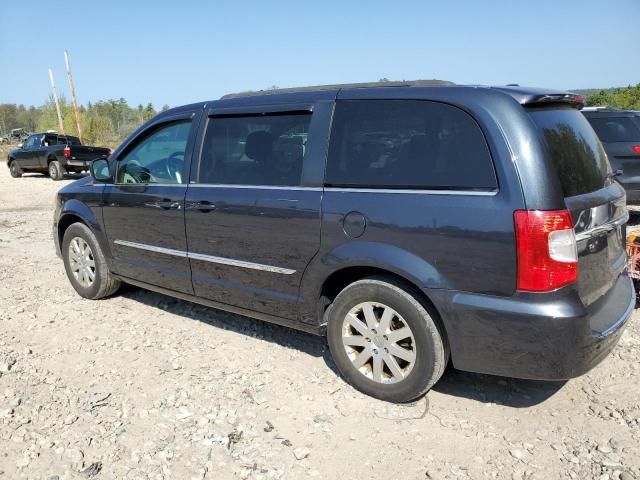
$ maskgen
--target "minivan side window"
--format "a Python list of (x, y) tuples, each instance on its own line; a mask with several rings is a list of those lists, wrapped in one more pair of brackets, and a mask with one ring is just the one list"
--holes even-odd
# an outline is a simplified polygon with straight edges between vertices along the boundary
[(191, 120), (182, 120), (174, 122), (162, 124), (148, 132), (131, 146), (118, 158), (117, 183), (138, 183), (151, 184), (155, 183), (170, 184), (178, 184), (185, 183), (184, 164), (184, 158), (191, 126)]
[(397, 100), (355, 100), (336, 102), (325, 180), (327, 186), (338, 187), (481, 190), (491, 190), (497, 188), (496, 176), (487, 143), (479, 126), (472, 117), (457, 107), (432, 101)]
[(296, 186), (300, 185), (307, 138), (311, 117), (310, 112), (287, 112), (275, 114), (242, 116), (210, 117), (204, 140), (197, 182), (207, 184), (253, 185)]

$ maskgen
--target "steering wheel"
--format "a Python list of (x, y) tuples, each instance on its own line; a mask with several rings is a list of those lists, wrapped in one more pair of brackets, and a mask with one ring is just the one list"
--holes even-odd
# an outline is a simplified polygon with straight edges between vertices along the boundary
[(143, 167), (137, 159), (130, 159), (127, 163), (123, 173), (122, 179), (123, 183), (146, 183), (150, 180), (151, 176), (149, 170)]
[(182, 183), (181, 175), (184, 164), (184, 151), (178, 151), (172, 153), (166, 160), (166, 170), (168, 174), (170, 179), (176, 179), (178, 183)]

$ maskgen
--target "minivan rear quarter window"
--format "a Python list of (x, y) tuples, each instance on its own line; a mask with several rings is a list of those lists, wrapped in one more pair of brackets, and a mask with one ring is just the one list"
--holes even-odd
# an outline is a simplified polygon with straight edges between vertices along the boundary
[(446, 104), (430, 101), (398, 100), (338, 101), (335, 112), (325, 180), (326, 186), (371, 188), (418, 189), (494, 190), (497, 186), (495, 172), (487, 144), (480, 127), (472, 117), (459, 108)]
[(570, 107), (562, 108), (535, 108), (529, 109), (529, 113), (542, 133), (550, 157), (562, 187), (565, 198), (592, 192), (603, 188), (609, 171), (609, 166), (606, 154), (595, 132), (580, 111)]

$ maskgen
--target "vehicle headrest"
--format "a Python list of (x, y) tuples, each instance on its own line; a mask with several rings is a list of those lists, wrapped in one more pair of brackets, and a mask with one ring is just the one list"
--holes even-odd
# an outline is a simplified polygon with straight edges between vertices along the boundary
[(245, 152), (246, 156), (254, 160), (261, 160), (271, 155), (273, 147), (273, 137), (266, 131), (257, 131), (249, 134), (246, 139), (245, 148)]

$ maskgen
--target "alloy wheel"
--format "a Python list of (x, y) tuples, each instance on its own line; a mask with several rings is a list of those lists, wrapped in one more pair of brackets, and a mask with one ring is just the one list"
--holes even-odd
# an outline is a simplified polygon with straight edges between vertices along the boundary
[(402, 381), (408, 376), (416, 362), (416, 343), (411, 329), (408, 324), (397, 311), (386, 305), (376, 302), (365, 302), (357, 305), (350, 310), (343, 320), (342, 333), (342, 342), (346, 353), (352, 364), (360, 373), (374, 382), (387, 384)]
[(93, 253), (88, 243), (82, 237), (74, 237), (69, 244), (69, 260), (71, 272), (80, 285), (87, 288), (92, 286), (95, 280), (96, 272), (96, 266)]

